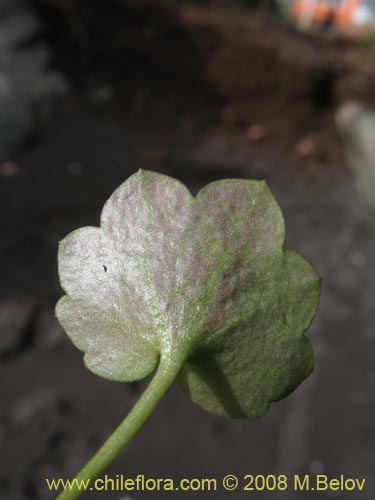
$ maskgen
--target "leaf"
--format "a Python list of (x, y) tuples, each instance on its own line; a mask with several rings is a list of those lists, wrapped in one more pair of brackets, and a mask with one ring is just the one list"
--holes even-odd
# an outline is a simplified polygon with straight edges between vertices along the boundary
[(101, 217), (101, 228), (86, 227), (73, 232), (61, 242), (59, 250), (59, 271), (61, 283), (67, 294), (57, 304), (58, 319), (76, 346), (84, 352), (86, 366), (95, 373), (112, 380), (129, 381), (145, 377), (156, 368), (159, 358), (183, 365), (177, 380), (193, 401), (212, 413), (235, 418), (249, 418), (263, 415), (271, 402), (281, 398), (292, 392), (312, 370), (313, 356), (310, 344), (303, 334), (316, 312), (319, 294), (319, 278), (311, 266), (298, 254), (284, 249), (284, 225), (281, 212), (265, 181), (225, 180), (208, 184), (194, 199), (182, 183), (166, 176), (146, 171), (139, 171), (118, 188), (105, 205)]

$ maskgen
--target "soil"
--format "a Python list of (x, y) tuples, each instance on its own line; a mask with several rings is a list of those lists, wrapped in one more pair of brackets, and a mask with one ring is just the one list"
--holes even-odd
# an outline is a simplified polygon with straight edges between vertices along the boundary
[[(286, 246), (302, 253), (314, 265), (322, 278), (322, 295), (318, 314), (308, 334), (315, 352), (315, 371), (290, 397), (272, 405), (265, 418), (251, 421), (227, 420), (210, 415), (187, 400), (178, 387), (174, 385), (137, 436), (106, 472), (112, 477), (121, 474), (134, 479), (139, 473), (154, 478), (217, 478), (218, 487), (216, 492), (88, 492), (86, 498), (133, 499), (237, 499), (248, 498), (243, 490), (245, 474), (286, 474), (291, 485), (295, 474), (327, 474), (331, 478), (347, 477), (367, 479), (361, 500), (375, 498), (373, 455), (375, 430), (373, 313), (375, 248), (372, 214), (357, 192), (350, 172), (344, 167), (331, 113), (337, 104), (355, 92), (355, 96), (371, 101), (368, 53), (356, 42), (302, 35), (262, 14), (192, 7), (165, 7), (155, 2), (104, 2), (75, 2), (75, 20), (40, 1), (37, 8), (45, 21), (42, 36), (54, 50), (54, 65), (68, 77), (73, 95), (66, 109), (34, 143), (13, 157), (0, 177), (1, 262), (0, 277), (0, 497), (5, 500), (53, 499), (54, 495), (46, 489), (45, 478), (72, 477), (122, 419), (140, 395), (147, 380), (131, 384), (116, 384), (92, 375), (83, 365), (81, 353), (72, 345), (54, 318), (54, 304), (63, 293), (58, 282), (56, 259), (58, 242), (69, 232), (84, 225), (98, 225), (101, 208), (114, 189), (141, 166), (172, 175), (185, 182), (194, 193), (210, 180), (228, 177), (266, 179), (284, 212), (287, 231)], [(291, 487), (285, 492), (247, 492), (260, 499), (285, 499), (358, 498), (352, 493), (294, 491)], [(219, 483), (226, 474), (239, 475), (241, 488), (227, 493)], [(311, 149), (311, 136), (319, 146)]]
[(333, 165), (341, 161), (341, 150), (332, 115), (339, 105), (351, 98), (375, 106), (375, 75), (372, 49), (361, 42), (328, 32), (304, 34), (269, 14), (248, 10), (195, 7), (184, 3), (178, 8), (172, 3), (139, 0), (133, 1), (107, 1), (104, 8), (102, 0), (63, 2), (71, 8), (56, 9), (54, 2), (35, 1), (44, 22), (43, 40), (47, 39), (54, 50), (54, 65), (66, 75), (80, 104), (91, 107), (100, 104), (100, 111), (114, 117), (121, 124), (142, 129), (218, 127), (232, 134), (239, 135), (256, 144), (271, 145), (303, 162)]

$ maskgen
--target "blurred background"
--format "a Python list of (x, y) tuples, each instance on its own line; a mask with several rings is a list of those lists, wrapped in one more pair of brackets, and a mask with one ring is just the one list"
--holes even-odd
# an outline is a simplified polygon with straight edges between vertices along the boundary
[[(375, 180), (375, 0), (256, 0), (241, 1), (105, 0), (0, 0), (0, 498), (6, 500), (51, 499), (44, 478), (72, 477), (137, 401), (146, 381), (124, 385), (105, 381), (85, 370), (80, 352), (74, 348), (54, 318), (54, 304), (62, 294), (57, 275), (57, 243), (70, 231), (84, 225), (98, 225), (101, 207), (116, 187), (140, 167), (166, 173), (183, 180), (193, 192), (212, 180), (230, 177), (266, 179), (285, 213), (288, 245), (308, 258), (323, 278), (320, 309), (308, 335), (315, 349), (315, 372), (287, 399), (272, 405), (265, 418), (254, 421), (230, 421), (212, 416), (189, 402), (177, 386), (172, 388), (139, 434), (109, 469), (111, 475), (183, 478), (254, 474), (323, 474), (367, 479), (363, 493), (317, 492), (252, 492), (257, 499), (343, 498), (369, 500), (375, 498), (374, 237)], [(166, 498), (166, 493), (88, 493), (85, 498), (136, 499)], [(230, 492), (170, 494), (170, 498), (248, 498), (241, 490)]]

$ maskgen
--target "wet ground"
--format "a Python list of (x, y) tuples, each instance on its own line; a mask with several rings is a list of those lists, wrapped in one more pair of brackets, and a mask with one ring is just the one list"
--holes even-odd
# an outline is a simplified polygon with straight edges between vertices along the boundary
[[(267, 179), (283, 210), (287, 228), (287, 245), (306, 256), (322, 276), (322, 294), (319, 312), (308, 335), (315, 349), (315, 372), (288, 398), (273, 405), (265, 417), (256, 421), (232, 421), (214, 417), (189, 402), (176, 385), (172, 387), (137, 437), (108, 470), (109, 475), (123, 474), (130, 478), (140, 474), (155, 478), (212, 477), (220, 480), (225, 474), (287, 474), (291, 482), (293, 474), (324, 474), (366, 479), (364, 492), (288, 492), (225, 492), (220, 485), (215, 493), (128, 493), (132, 499), (171, 498), (223, 499), (230, 498), (299, 499), (304, 498), (373, 499), (375, 494), (375, 388), (373, 309), (375, 276), (374, 227), (369, 210), (355, 189), (354, 179), (343, 163), (332, 123), (333, 102), (329, 102), (319, 120), (299, 134), (298, 115), (291, 111), (285, 136), (281, 121), (272, 121), (272, 105), (267, 110), (263, 124), (259, 109), (254, 105), (255, 120), (249, 122), (249, 110), (239, 124), (237, 111), (227, 111), (247, 102), (248, 111), (255, 96), (238, 90), (238, 79), (226, 82), (225, 89), (194, 76), (196, 87), (190, 82), (179, 93), (179, 83), (187, 71), (184, 65), (171, 93), (162, 91), (169, 74), (163, 72), (154, 94), (141, 91), (136, 79), (120, 92), (127, 74), (114, 85), (119, 69), (110, 81), (95, 72), (89, 83), (64, 64), (64, 58), (59, 51), (65, 45), (51, 39), (50, 43), (74, 90), (64, 112), (29, 145), (14, 155), (0, 178), (0, 218), (2, 223), (0, 285), (0, 497), (8, 500), (51, 499), (44, 482), (45, 477), (72, 477), (131, 408), (141, 393), (146, 381), (125, 385), (104, 381), (84, 369), (81, 353), (73, 347), (54, 319), (53, 307), (62, 292), (58, 282), (56, 261), (57, 243), (70, 231), (83, 225), (98, 225), (101, 207), (116, 187), (140, 167), (168, 173), (184, 181), (193, 192), (211, 180), (228, 177)], [(297, 152), (294, 145), (315, 130), (328, 133), (325, 154)], [(123, 498), (122, 493), (87, 493), (87, 498)], [(289, 93), (284, 100), (276, 100), (275, 109), (288, 109)], [(305, 124), (312, 111), (299, 104)], [(151, 76), (155, 65), (151, 57), (145, 79)], [(265, 136), (259, 137), (260, 128), (250, 131), (251, 125), (262, 125)], [(168, 45), (161, 37), (154, 46)], [(234, 106), (232, 96), (239, 96)]]

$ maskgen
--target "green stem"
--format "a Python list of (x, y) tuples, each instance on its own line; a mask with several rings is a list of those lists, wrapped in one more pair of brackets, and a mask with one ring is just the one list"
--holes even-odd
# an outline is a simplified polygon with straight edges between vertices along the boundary
[(105, 468), (111, 463), (124, 447), (134, 436), (143, 424), (165, 393), (174, 380), (182, 366), (183, 360), (175, 361), (170, 359), (162, 360), (160, 362), (154, 377), (138, 401), (127, 416), (92, 458), (88, 462), (75, 477), (74, 487), (71, 491), (67, 489), (57, 496), (55, 500), (73, 500), (79, 498), (84, 491), (84, 487), (80, 490), (77, 486), (85, 481), (94, 481)]

